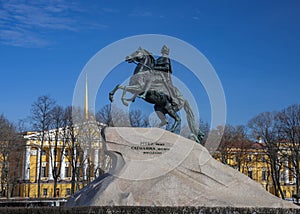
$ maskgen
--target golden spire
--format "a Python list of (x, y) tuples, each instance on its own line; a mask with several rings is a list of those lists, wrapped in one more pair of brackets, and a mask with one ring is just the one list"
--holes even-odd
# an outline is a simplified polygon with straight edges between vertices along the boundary
[(89, 118), (88, 115), (89, 117), (88, 112), (89, 114), (88, 110), (89, 112), (88, 103), (88, 79), (87, 74), (86, 72), (86, 77), (85, 92), (84, 105), (84, 109), (85, 119), (87, 119)]

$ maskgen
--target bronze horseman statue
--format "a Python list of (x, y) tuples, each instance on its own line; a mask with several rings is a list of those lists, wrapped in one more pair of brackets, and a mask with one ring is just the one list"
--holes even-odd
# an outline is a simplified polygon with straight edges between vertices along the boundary
[[(126, 61), (130, 63), (136, 63), (137, 65), (134, 71), (134, 74), (131, 78), (128, 86), (117, 85), (109, 94), (110, 101), (113, 102), (114, 93), (119, 89), (123, 89), (122, 100), (123, 104), (127, 106), (129, 101), (134, 101), (136, 97), (143, 99), (147, 102), (153, 104), (157, 115), (161, 121), (159, 126), (161, 127), (167, 124), (166, 114), (170, 115), (175, 121), (170, 131), (174, 132), (178, 125), (180, 124), (181, 120), (177, 112), (184, 107), (187, 117), (187, 121), (191, 132), (191, 136), (197, 143), (201, 143), (201, 141), (204, 136), (200, 129), (196, 127), (194, 115), (188, 102), (177, 88), (173, 85), (171, 77), (172, 71), (171, 62), (168, 56), (169, 54), (169, 49), (165, 44), (160, 51), (162, 55), (156, 61), (150, 52), (140, 47), (137, 51), (126, 57)], [(126, 93), (127, 91), (133, 94), (132, 98), (126, 99)]]

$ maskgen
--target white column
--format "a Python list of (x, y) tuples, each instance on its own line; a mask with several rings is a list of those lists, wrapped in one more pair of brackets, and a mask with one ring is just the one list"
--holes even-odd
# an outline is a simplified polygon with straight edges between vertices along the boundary
[(289, 182), (289, 164), (288, 159), (285, 160), (284, 175), (284, 180), (285, 184), (288, 184)]
[(96, 174), (97, 167), (98, 169), (99, 161), (99, 149), (96, 147), (94, 151), (94, 173), (95, 173), (94, 177), (98, 177), (98, 171)]
[(65, 148), (62, 153), (61, 162), (60, 177), (61, 179), (65, 179), (65, 166), (66, 168), (65, 161)]
[(72, 161), (73, 165), (75, 165), (77, 156), (76, 151), (77, 153), (76, 146), (74, 149), (74, 157), (72, 157)]
[[(72, 157), (72, 161), (71, 159), (73, 166), (75, 166), (76, 169), (77, 167), (76, 163), (77, 164), (76, 160), (77, 156), (77, 150), (75, 146), (74, 151), (74, 157)], [(72, 167), (72, 172), (70, 173), (73, 173), (73, 169)]]
[(49, 180), (53, 180), (54, 179), (53, 176), (53, 167), (52, 167), (56, 162), (56, 160), (53, 160), (54, 156), (54, 147), (52, 147), (51, 146), (49, 155), (48, 170), (48, 178)]
[(295, 167), (293, 167), (293, 183), (296, 183), (296, 174), (295, 176), (296, 172), (295, 174), (296, 170), (295, 172)]
[(37, 152), (37, 171), (36, 176), (38, 181), (38, 178), (40, 173), (39, 168), (40, 170), (40, 163), (41, 165), (40, 160), (41, 151), (40, 147), (38, 147)]
[(83, 156), (84, 160), (83, 171), (83, 179), (86, 180), (87, 180), (87, 170), (88, 166), (87, 157), (87, 150), (88, 149), (84, 148), (84, 152)]
[(30, 140), (29, 143), (28, 142), (26, 148), (25, 153), (25, 157), (24, 172), (24, 179), (26, 180), (30, 180), (30, 151), (31, 149), (30, 144)]

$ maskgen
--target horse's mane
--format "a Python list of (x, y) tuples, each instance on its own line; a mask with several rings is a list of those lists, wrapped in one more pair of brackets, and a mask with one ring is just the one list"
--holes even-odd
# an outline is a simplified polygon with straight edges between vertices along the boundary
[(153, 59), (151, 60), (155, 60), (155, 59), (152, 53), (149, 51), (145, 49), (142, 50), (147, 54), (145, 55), (149, 55), (150, 57), (151, 58)]

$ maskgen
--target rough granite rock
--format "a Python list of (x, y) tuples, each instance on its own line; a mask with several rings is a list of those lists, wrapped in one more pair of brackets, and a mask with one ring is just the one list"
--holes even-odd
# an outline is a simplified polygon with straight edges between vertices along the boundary
[(280, 199), (265, 191), (260, 184), (254, 181), (243, 174), (215, 160), (204, 147), (192, 141), (162, 129), (154, 128), (127, 128), (107, 128), (103, 131), (107, 149), (110, 153), (113, 160), (113, 167), (111, 171), (98, 178), (86, 187), (78, 192), (68, 200), (66, 206), (181, 206), (234, 207), (265, 207), (298, 208), (291, 203)]

